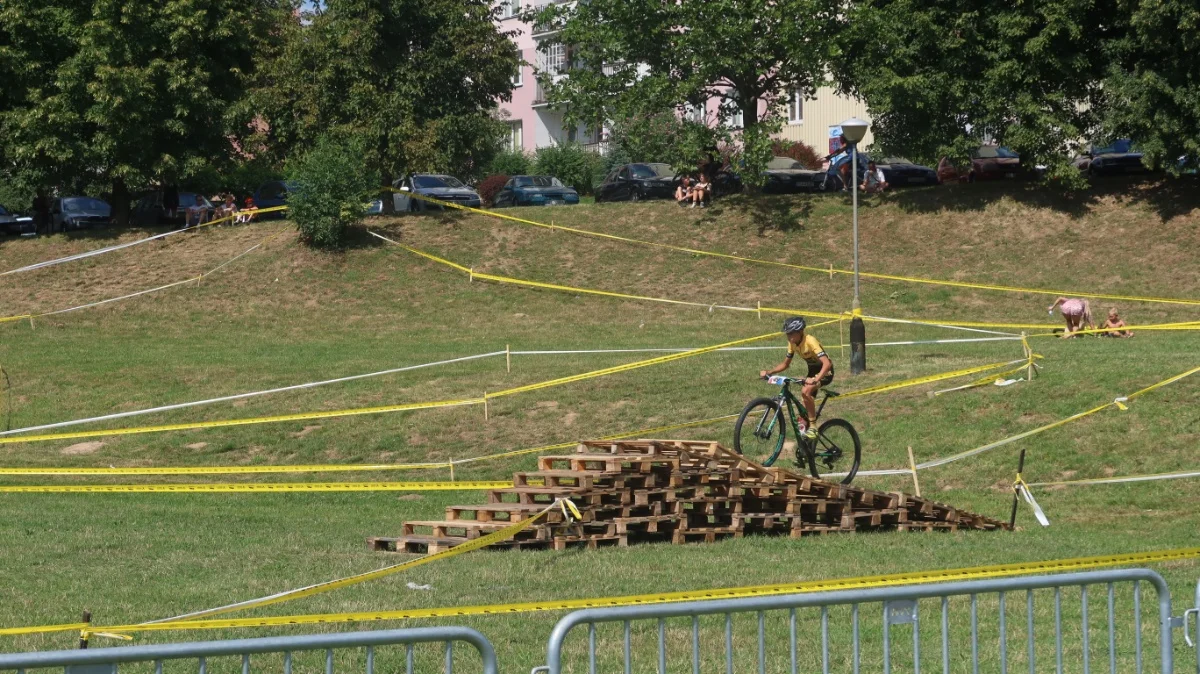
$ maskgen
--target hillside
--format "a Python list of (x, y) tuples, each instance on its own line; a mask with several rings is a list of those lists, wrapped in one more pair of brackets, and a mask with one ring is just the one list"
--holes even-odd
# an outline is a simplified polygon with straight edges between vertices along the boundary
[[(11, 426), (16, 428), (248, 392), (498, 351), (696, 348), (778, 331), (781, 315), (721, 309), (714, 305), (842, 312), (851, 305), (851, 277), (715, 258), (543, 229), (477, 214), (450, 213), (370, 220), (342, 254), (320, 253), (303, 248), (286, 222), (183, 234), (74, 263), (0, 278), (0, 315), (58, 310), (192, 278), (280, 234), (199, 282), (91, 309), (0, 325), (0, 364), (11, 379)], [(392, 535), (402, 520), (435, 518), (446, 504), (474, 502), (479, 492), (431, 492), (416, 496), (381, 493), (285, 495), (1, 494), (0, 565), (14, 571), (0, 625), (72, 621), (86, 607), (107, 623), (149, 619), (226, 603), (393, 563), (362, 544), (367, 535)], [(1022, 511), (1022, 530), (1012, 534), (870, 535), (559, 553), (477, 553), (369, 585), (266, 610), (267, 614), (479, 603), (747, 584), (1194, 545), (1200, 499), (1184, 480), (1127, 485), (1035, 488), (1054, 525), (1043, 531)], [(769, 390), (754, 375), (783, 356), (778, 336), (760, 342), (770, 350), (723, 352), (499, 399), (488, 408), (466, 407), (188, 431), (0, 445), (2, 466), (168, 466), (445, 461), (726, 415)], [(1070, 198), (1036, 188), (976, 185), (903, 192), (862, 203), (862, 269), (875, 273), (1110, 294), (1200, 299), (1200, 189), (1182, 183), (1110, 184), (1096, 193)], [(1084, 411), (1199, 365), (1200, 333), (1147, 331), (1129, 340), (1037, 338), (1031, 344), (1044, 358), (1036, 381), (928, 397), (969, 378), (832, 403), (828, 412), (852, 420), (864, 438), (864, 469), (904, 467), (909, 445), (920, 461), (952, 455)], [(1030, 451), (1025, 478), (1032, 482), (1196, 469), (1198, 378), (1189, 378), (1082, 421), (920, 474), (922, 491), (951, 503), (1005, 518), (1019, 449)], [(730, 199), (709, 210), (682, 210), (669, 202), (507, 210), (510, 215), (656, 242), (813, 267), (851, 268), (850, 210), (841, 195)], [(646, 352), (512, 356), (489, 358), (79, 427), (63, 431), (203, 421), (470, 397), (660, 355)], [(863, 311), (887, 318), (1062, 325), (1045, 311), (1054, 297), (863, 279)], [(868, 374), (852, 378), (836, 322), (814, 331), (834, 355), (838, 390), (847, 390), (1022, 357), (1019, 340), (871, 347)], [(73, 478), (4, 476), (5, 484), (199, 481), (446, 480), (446, 470), (354, 474)], [(0, 271), (140, 237), (145, 231), (0, 242)], [(483, 282), (369, 236), (367, 229), (482, 273), (699, 304), (694, 307)], [(1200, 320), (1200, 305), (1092, 300), (1097, 320), (1113, 305), (1131, 325)], [(507, 634), (521, 665), (534, 662), (542, 645), (517, 639), (534, 625), (544, 633), (557, 614), (466, 621), (496, 640)], [(990, 335), (915, 325), (869, 323), (869, 342), (976, 338)], [(459, 466), (456, 479), (503, 479), (536, 463), (525, 456)], [(60, 634), (0, 641), (0, 651), (70, 645)], [(682, 437), (729, 440), (732, 422), (671, 432)], [(1168, 571), (1179, 592), (1195, 581), (1200, 564), (1183, 562)], [(909, 490), (909, 478), (863, 476), (863, 485)], [(404, 589), (409, 581), (435, 585), (429, 594)], [(196, 635), (154, 634), (143, 640), (182, 640)]]

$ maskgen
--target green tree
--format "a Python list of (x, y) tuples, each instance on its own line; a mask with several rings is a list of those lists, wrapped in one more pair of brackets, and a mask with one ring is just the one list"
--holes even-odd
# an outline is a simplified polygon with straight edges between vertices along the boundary
[(1113, 41), (1109, 51), (1113, 56), (1103, 87), (1104, 112), (1103, 127), (1107, 138), (1126, 137), (1135, 139), (1151, 161), (1159, 166), (1171, 166), (1178, 157), (1186, 157), (1194, 167), (1200, 160), (1200, 57), (1200, 6), (1194, 0), (1119, 0), (1117, 9), (1128, 18), (1129, 29), (1118, 39)]
[[(254, 100), (269, 124), (265, 143), (282, 156), (310, 146), (321, 135), (362, 138), (366, 162), (388, 183), (405, 171), (438, 171), (479, 174), (498, 148), (506, 127), (494, 117), (497, 99), (508, 98), (519, 58), (513, 43), (495, 27), (495, 8), (486, 0), (329, 0), (286, 27), (284, 45), (271, 60), (257, 85)], [(390, 213), (393, 201), (385, 194), (384, 207)]]
[(272, 26), (292, 8), (275, 0), (177, 0), (167, 3), (148, 3), (137, 0), (5, 0), (0, 7), (0, 72), (15, 73), (9, 92), (0, 96), (0, 135), (6, 139), (4, 153), (13, 169), (33, 180), (68, 185), (110, 182), (115, 216), (120, 221), (127, 219), (129, 187), (157, 178), (186, 176), (235, 153), (234, 139), (248, 129), (245, 108), (239, 105), (262, 43), (273, 38)]
[(289, 196), (289, 215), (296, 223), (302, 239), (311, 245), (323, 248), (339, 248), (344, 242), (347, 228), (361, 221), (365, 212), (364, 205), (377, 190), (379, 177), (366, 166), (364, 144), (356, 139), (341, 139), (327, 136), (319, 138), (313, 148), (297, 159), (289, 163), (287, 174), (289, 179), (301, 186)]
[[(704, 150), (715, 150), (716, 141), (738, 137), (727, 126), (740, 113), (743, 139), (756, 149), (767, 135), (779, 128), (783, 100), (794, 90), (810, 96), (825, 79), (841, 4), (830, 0), (683, 0), (675, 3), (656, 0), (591, 0), (570, 5), (552, 5), (536, 13), (537, 22), (562, 27), (555, 41), (568, 47), (569, 58), (564, 77), (541, 75), (550, 101), (562, 105), (567, 123), (582, 122), (593, 126), (704, 105), (714, 98), (722, 101), (716, 116), (683, 138), (692, 144), (691, 165)], [(744, 153), (746, 179), (756, 179), (765, 165), (762, 151)], [(767, 113), (760, 115), (760, 102)]]
[(1030, 0), (1012, 3), (965, 0), (862, 0), (851, 5), (845, 16), (840, 46), (833, 73), (844, 89), (865, 99), (871, 112), (875, 142), (881, 149), (933, 162), (941, 155), (963, 156), (986, 135), (1014, 149), (1028, 162), (1048, 164), (1053, 174), (1069, 179), (1079, 179), (1067, 162), (1068, 148), (1096, 128), (1101, 110), (1100, 85), (1108, 67), (1108, 40), (1121, 33), (1123, 22), (1118, 0)]

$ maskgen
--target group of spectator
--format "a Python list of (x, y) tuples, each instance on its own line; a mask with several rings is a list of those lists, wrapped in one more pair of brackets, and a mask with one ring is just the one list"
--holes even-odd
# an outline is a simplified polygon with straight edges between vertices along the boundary
[[(1097, 329), (1093, 321), (1090, 303), (1087, 299), (1058, 297), (1048, 310), (1051, 315), (1055, 308), (1059, 309), (1066, 323), (1066, 330), (1062, 333), (1063, 338), (1069, 338), (1084, 334), (1097, 334), (1103, 337), (1125, 338), (1133, 336), (1126, 323), (1120, 318), (1116, 308), (1110, 308), (1106, 320), (1100, 329)], [(1084, 332), (1084, 323), (1088, 326), (1088, 331)]]
[(675, 199), (680, 206), (695, 208), (699, 205), (702, 209), (708, 206), (712, 198), (712, 187), (710, 179), (702, 172), (697, 180), (689, 176), (684, 176), (676, 188)]
[[(247, 197), (240, 208), (233, 195), (228, 193), (214, 195), (207, 203), (201, 195), (196, 195), (194, 204), (183, 207), (185, 223), (185, 228), (197, 227), (204, 224), (222, 221), (238, 224), (248, 223), (256, 216), (257, 208), (252, 198)], [(177, 187), (168, 184), (163, 191), (163, 208), (169, 220), (176, 218), (181, 207)], [(209, 203), (213, 204), (210, 208)]]

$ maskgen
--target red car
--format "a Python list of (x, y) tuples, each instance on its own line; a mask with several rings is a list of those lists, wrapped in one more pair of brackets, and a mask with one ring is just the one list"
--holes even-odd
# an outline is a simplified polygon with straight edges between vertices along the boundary
[(969, 166), (957, 167), (946, 157), (942, 158), (937, 167), (938, 176), (944, 182), (960, 181), (965, 182), (974, 182), (978, 180), (990, 180), (1017, 179), (1024, 174), (1018, 154), (1006, 148), (993, 145), (984, 145), (972, 151)]

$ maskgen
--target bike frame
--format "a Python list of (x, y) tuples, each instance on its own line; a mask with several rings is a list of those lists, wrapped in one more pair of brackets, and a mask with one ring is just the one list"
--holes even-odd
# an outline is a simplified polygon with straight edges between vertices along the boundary
[(803, 441), (803, 435), (800, 431), (796, 420), (798, 416), (804, 419), (809, 426), (815, 425), (816, 420), (820, 418), (823, 409), (830, 397), (827, 393), (822, 399), (817, 409), (815, 419), (809, 419), (804, 404), (790, 390), (790, 381), (786, 381), (782, 386), (780, 393), (774, 399), (779, 402), (781, 411), (786, 406), (788, 418), (798, 442)]

